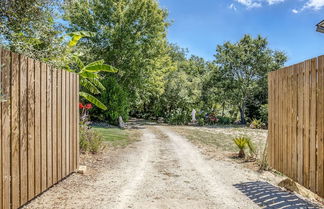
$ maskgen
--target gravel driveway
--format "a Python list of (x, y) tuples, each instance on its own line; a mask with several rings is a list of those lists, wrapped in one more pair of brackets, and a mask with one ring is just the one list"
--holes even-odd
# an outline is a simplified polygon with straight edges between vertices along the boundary
[(142, 137), (140, 141), (134, 143), (127, 148), (105, 153), (100, 162), (102, 166), (86, 175), (74, 174), (53, 187), (30, 203), (24, 208), (51, 208), (77, 209), (130, 208), (147, 209), (159, 208), (163, 209), (172, 208), (182, 209), (197, 208), (205, 209), (210, 208), (225, 209), (238, 208), (247, 208), (251, 209), (259, 207), (232, 185), (245, 182), (270, 180), (269, 174), (261, 174), (248, 169), (239, 164), (233, 162), (211, 159), (206, 156), (194, 145), (189, 142), (185, 137), (181, 136), (166, 126), (144, 126), (142, 130)]

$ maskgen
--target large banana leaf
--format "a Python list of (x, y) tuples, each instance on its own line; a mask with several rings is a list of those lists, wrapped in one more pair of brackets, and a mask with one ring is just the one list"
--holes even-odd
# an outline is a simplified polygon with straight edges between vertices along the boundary
[(83, 36), (79, 35), (74, 35), (68, 44), (69, 47), (72, 47), (76, 45), (81, 38), (83, 38)]
[(93, 72), (109, 72), (113, 73), (117, 72), (117, 69), (109, 65), (103, 64), (99, 65), (95, 65), (87, 66), (82, 69), (82, 71)]
[(95, 33), (86, 31), (77, 31), (79, 32), (74, 32), (66, 34), (69, 36), (73, 38), (71, 40), (68, 44), (69, 47), (72, 47), (76, 45), (79, 41), (81, 39), (85, 37), (94, 37), (95, 35)]
[(93, 94), (100, 94), (101, 92), (93, 83), (88, 80), (83, 78), (84, 79), (80, 79), (80, 85), (88, 90)]
[(79, 94), (84, 98), (99, 108), (103, 110), (107, 110), (107, 107), (101, 102), (93, 96), (89, 94), (84, 92), (80, 92)]
[(86, 67), (88, 67), (96, 65), (100, 65), (104, 64), (105, 61), (103, 59), (101, 60), (95, 61), (87, 65)]
[(99, 78), (98, 74), (90, 72), (82, 71), (79, 73), (80, 76), (84, 78), (99, 79)]
[(100, 81), (99, 79), (88, 78), (89, 81), (93, 83), (91, 84), (93, 84), (102, 91), (105, 91), (106, 89)]

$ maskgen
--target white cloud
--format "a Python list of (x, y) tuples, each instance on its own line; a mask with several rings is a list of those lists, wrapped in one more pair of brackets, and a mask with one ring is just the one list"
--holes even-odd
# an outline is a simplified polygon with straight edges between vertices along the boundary
[(261, 7), (262, 5), (259, 1), (253, 0), (235, 0), (239, 3), (240, 3), (248, 8), (254, 8)]
[(319, 10), (323, 8), (324, 6), (324, 0), (308, 0), (302, 9), (302, 10), (307, 9)]
[(292, 9), (292, 12), (295, 14), (299, 13), (299, 11), (295, 9)]
[(235, 11), (238, 9), (236, 7), (233, 3), (229, 5), (229, 9), (233, 9)]
[(266, 4), (271, 5), (281, 3), (287, 0), (234, 0), (237, 2), (245, 6), (250, 9), (251, 8), (255, 8), (262, 7), (264, 3), (268, 3)]
[(286, 0), (265, 0), (267, 1), (269, 5), (271, 5), (284, 2)]

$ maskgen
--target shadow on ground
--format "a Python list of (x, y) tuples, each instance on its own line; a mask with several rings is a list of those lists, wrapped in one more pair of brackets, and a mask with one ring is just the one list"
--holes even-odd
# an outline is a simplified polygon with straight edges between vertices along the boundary
[(261, 207), (267, 209), (274, 209), (283, 208), (287, 209), (304, 208), (320, 208), (320, 207), (302, 199), (292, 193), (285, 191), (266, 182), (257, 181), (255, 182), (249, 182), (238, 184), (233, 185), (253, 201)]

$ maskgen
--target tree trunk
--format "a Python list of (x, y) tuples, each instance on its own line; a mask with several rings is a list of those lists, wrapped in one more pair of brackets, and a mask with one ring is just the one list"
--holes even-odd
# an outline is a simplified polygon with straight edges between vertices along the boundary
[(239, 108), (240, 112), (241, 124), (246, 124), (245, 113), (245, 104), (244, 104), (240, 107)]

